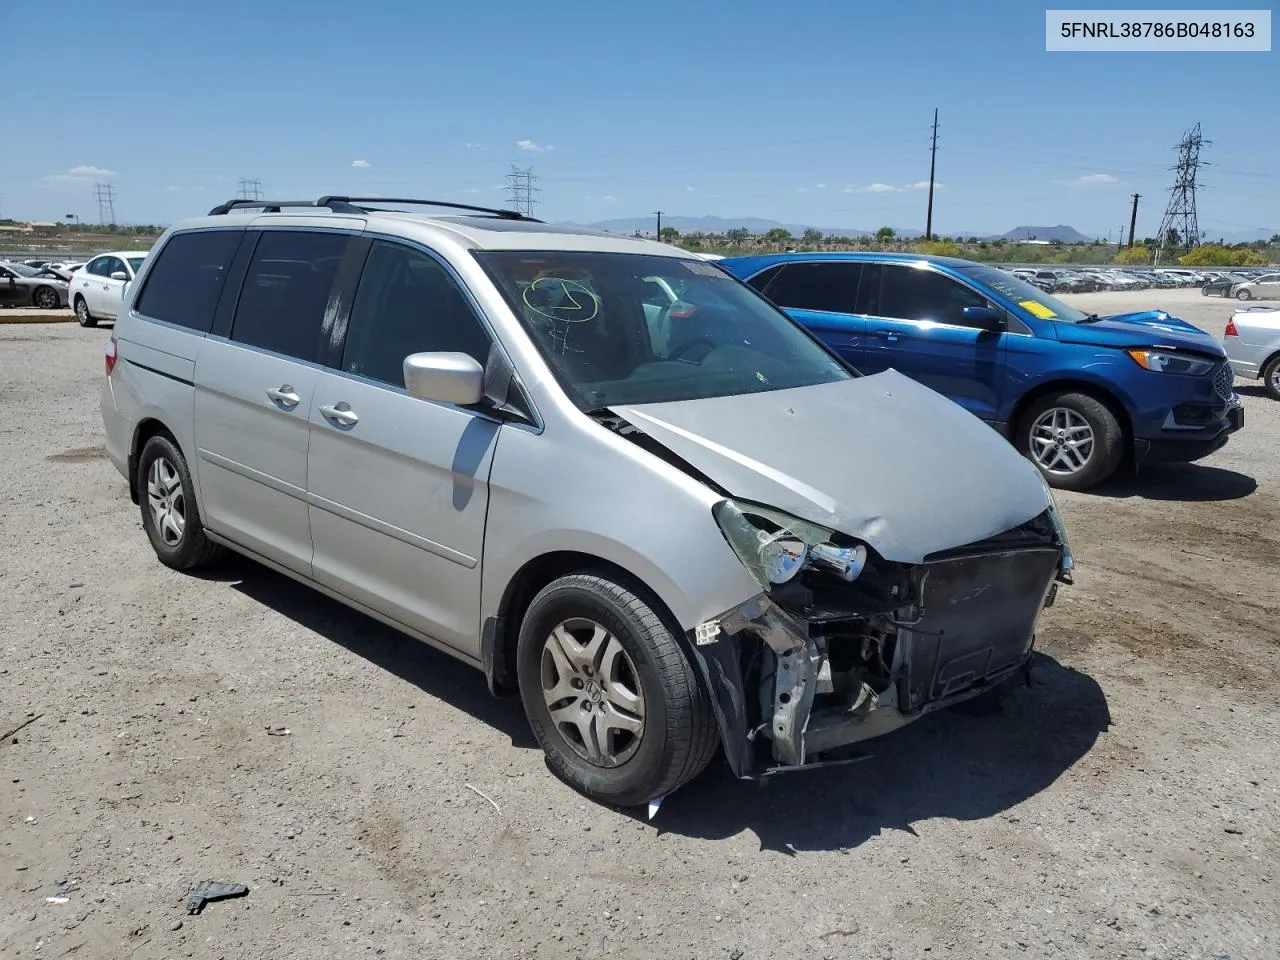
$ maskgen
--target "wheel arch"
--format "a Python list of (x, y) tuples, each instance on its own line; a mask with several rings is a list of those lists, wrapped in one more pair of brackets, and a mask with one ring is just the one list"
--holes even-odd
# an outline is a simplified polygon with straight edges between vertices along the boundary
[(138, 421), (134, 429), (128, 455), (128, 480), (131, 499), (137, 505), (140, 494), (137, 487), (137, 475), (138, 459), (143, 448), (151, 437), (164, 434), (182, 451), (185, 458), (186, 453), (175, 435), (162, 420), (154, 417), (146, 417)]
[(1132, 418), (1125, 404), (1115, 392), (1093, 381), (1080, 379), (1062, 378), (1039, 383), (1020, 398), (1009, 415), (1010, 433), (1016, 445), (1019, 439), (1020, 427), (1028, 409), (1039, 400), (1054, 393), (1076, 392), (1090, 396), (1102, 403), (1115, 415), (1123, 431), (1126, 454), (1132, 450), (1134, 431)]

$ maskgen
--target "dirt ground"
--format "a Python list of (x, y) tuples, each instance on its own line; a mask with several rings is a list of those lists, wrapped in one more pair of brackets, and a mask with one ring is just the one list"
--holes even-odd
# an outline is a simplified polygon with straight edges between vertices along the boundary
[[(0, 734), (31, 721), (0, 744), (0, 956), (7, 958), (590, 958), (1126, 958), (1262, 960), (1280, 955), (1280, 681), (1280, 406), (1242, 382), (1247, 427), (1202, 464), (1151, 470), (1095, 493), (1060, 497), (1079, 563), (1077, 582), (1043, 618), (1033, 687), (1015, 689), (996, 712), (944, 712), (874, 743), (875, 758), (853, 767), (783, 777), (765, 788), (733, 781), (720, 765), (669, 799), (653, 822), (588, 803), (549, 775), (516, 701), (491, 701), (479, 674), (250, 562), (234, 561), (204, 577), (177, 575), (155, 561), (123, 482), (103, 455), (98, 402), (105, 328), (0, 326), (0, 585), (6, 628), (0, 636)], [(1100, 312), (1163, 305), (1218, 335), (1234, 304), (1183, 291), (1074, 297)], [(248, 884), (249, 895), (185, 914), (184, 891), (202, 878)]]

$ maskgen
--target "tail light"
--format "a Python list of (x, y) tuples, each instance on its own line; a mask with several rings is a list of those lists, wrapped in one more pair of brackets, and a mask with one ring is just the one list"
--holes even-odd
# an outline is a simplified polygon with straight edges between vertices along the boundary
[(1234, 317), (1227, 322), (1224, 333), (1224, 337), (1238, 337), (1239, 335), (1236, 327), (1234, 323)]
[(688, 319), (697, 313), (698, 307), (693, 304), (681, 301), (677, 301), (670, 306), (668, 314), (669, 318), (674, 319)]
[(105, 372), (108, 377), (112, 374), (117, 358), (117, 340), (114, 333), (107, 342), (104, 350)]

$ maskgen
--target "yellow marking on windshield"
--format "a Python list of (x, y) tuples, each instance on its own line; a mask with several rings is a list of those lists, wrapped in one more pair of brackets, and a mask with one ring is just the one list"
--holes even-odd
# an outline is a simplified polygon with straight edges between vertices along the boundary
[(1035, 316), (1041, 319), (1051, 319), (1056, 317), (1057, 315), (1054, 311), (1038, 301), (1029, 299), (1019, 302), (1020, 306)]

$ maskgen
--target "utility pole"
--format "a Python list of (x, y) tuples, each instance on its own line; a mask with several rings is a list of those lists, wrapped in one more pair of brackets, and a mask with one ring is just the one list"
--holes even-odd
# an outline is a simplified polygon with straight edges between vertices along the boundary
[(537, 202), (533, 197), (541, 190), (536, 186), (537, 178), (532, 172), (532, 168), (521, 169), (512, 165), (512, 172), (507, 175), (508, 185), (506, 189), (513, 209), (527, 217), (532, 217), (534, 207)]
[(238, 198), (246, 200), (262, 200), (261, 182), (257, 179), (249, 179), (241, 178), (239, 181)]
[(938, 119), (938, 110), (936, 107), (932, 128), (931, 157), (928, 196), (928, 202), (925, 241), (932, 240), (932, 216), (934, 193), (937, 141)]
[(1201, 147), (1212, 142), (1202, 138), (1199, 122), (1187, 132), (1177, 147), (1179, 159), (1177, 164), (1172, 168), (1176, 173), (1175, 183), (1170, 192), (1170, 199), (1158, 231), (1159, 245), (1155, 259), (1157, 265), (1167, 246), (1192, 248), (1199, 244), (1200, 236), (1196, 207), (1196, 192), (1200, 185), (1197, 180), (1198, 169), (1203, 163), (1199, 157)]
[[(1132, 206), (1129, 230), (1128, 248), (1133, 248), (1135, 240), (1136, 219), (1140, 194), (1134, 193), (1132, 196)], [(1123, 232), (1120, 239), (1123, 241)]]
[(657, 224), (655, 236), (655, 239), (660, 241), (661, 237), (661, 228), (662, 230), (661, 221), (662, 211), (655, 211), (657, 219)]
[(99, 213), (99, 225), (105, 225), (109, 224), (114, 226), (116, 221), (114, 207), (115, 192), (113, 185), (102, 183), (96, 183), (94, 189), (94, 196), (98, 203)]

